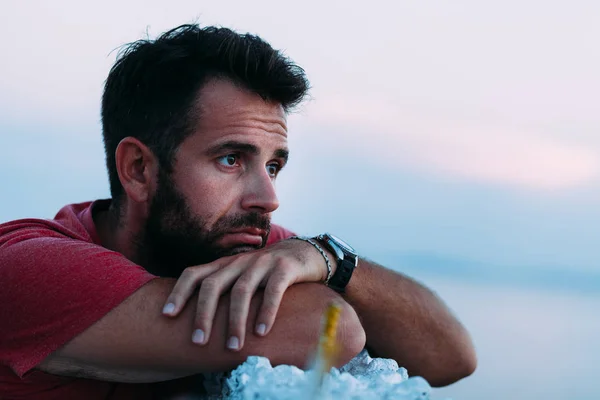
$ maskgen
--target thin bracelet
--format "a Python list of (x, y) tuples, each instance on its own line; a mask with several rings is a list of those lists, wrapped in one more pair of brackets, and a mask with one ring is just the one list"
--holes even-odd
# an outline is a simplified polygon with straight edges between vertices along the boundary
[(293, 236), (288, 239), (295, 239), (305, 241), (309, 243), (318, 250), (325, 260), (327, 268), (328, 271), (326, 280), (324, 282), (325, 285), (328, 285), (332, 275), (332, 270), (329, 258), (328, 256), (322, 248), (315, 241), (310, 238), (295, 236)]

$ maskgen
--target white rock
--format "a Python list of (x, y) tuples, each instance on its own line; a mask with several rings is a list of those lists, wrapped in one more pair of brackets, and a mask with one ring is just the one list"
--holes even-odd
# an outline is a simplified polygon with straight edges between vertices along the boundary
[[(384, 399), (407, 400), (428, 400), (432, 388), (425, 380), (419, 377), (409, 378), (406, 369), (400, 368), (394, 360), (371, 357), (364, 351), (340, 369), (333, 368), (324, 381), (321, 387), (317, 389), (315, 372), (311, 370), (306, 372), (294, 366), (282, 365), (273, 368), (267, 358), (254, 356), (250, 357), (226, 378), (222, 375), (213, 375), (207, 382), (207, 389), (212, 390), (213, 395), (207, 398), (224, 398), (234, 400), (271, 400), (280, 399), (287, 400), (310, 399), (330, 400), (337, 399)], [(220, 394), (214, 391), (218, 386), (218, 380), (222, 380)]]

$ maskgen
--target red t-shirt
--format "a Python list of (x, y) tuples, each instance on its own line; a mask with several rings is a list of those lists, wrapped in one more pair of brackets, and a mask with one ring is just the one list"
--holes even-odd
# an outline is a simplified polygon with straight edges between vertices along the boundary
[[(89, 202), (67, 206), (61, 209), (53, 220), (26, 219), (0, 224), (0, 399), (34, 399), (38, 400), (71, 399), (152, 399), (149, 385), (104, 382), (86, 379), (55, 376), (33, 369), (47, 356), (92, 325), (149, 281), (158, 278), (127, 259), (121, 254), (102, 247), (92, 218), (92, 209), (107, 207), (108, 201), (101, 200), (93, 203)], [(274, 224), (267, 245), (288, 237), (293, 234)]]

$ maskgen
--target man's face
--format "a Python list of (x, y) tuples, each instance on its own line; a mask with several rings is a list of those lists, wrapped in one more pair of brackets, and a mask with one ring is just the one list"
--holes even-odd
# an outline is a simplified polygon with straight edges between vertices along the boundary
[(279, 104), (266, 102), (258, 96), (223, 80), (212, 80), (202, 88), (197, 104), (200, 115), (195, 132), (182, 142), (175, 155), (172, 173), (159, 172), (157, 190), (152, 201), (142, 242), (143, 250), (168, 271), (165, 275), (178, 276), (185, 267), (209, 262), (221, 257), (263, 247), (269, 234), (271, 213), (279, 206), (274, 185), (277, 174), (287, 161), (287, 132), (285, 112)]

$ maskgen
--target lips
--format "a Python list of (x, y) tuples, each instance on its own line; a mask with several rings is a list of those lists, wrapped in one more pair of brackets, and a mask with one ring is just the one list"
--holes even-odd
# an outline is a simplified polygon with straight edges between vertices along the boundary
[(266, 235), (266, 231), (258, 228), (244, 228), (242, 229), (234, 230), (230, 231), (223, 235), (221, 242), (221, 245), (228, 246), (226, 247), (233, 246), (246, 245), (256, 247), (260, 247), (263, 243), (263, 239)]
[(266, 231), (262, 229), (253, 227), (249, 227), (247, 228), (243, 228), (227, 232), (232, 234), (239, 233), (246, 233), (251, 235), (262, 236), (266, 235)]

